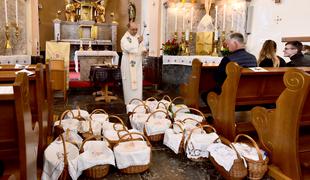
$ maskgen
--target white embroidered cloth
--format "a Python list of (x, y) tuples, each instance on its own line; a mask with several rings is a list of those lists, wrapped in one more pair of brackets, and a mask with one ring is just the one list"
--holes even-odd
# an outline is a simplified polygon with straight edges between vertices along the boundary
[(81, 136), (76, 133), (78, 132), (67, 130), (62, 134), (63, 136), (65, 141), (69, 142), (75, 145), (78, 145), (79, 149), (81, 145), (83, 141), (83, 140)]
[(108, 121), (108, 115), (106, 114), (101, 113), (103, 114), (92, 114), (91, 119), (92, 117), (92, 121), (96, 122), (100, 122), (98, 123), (102, 124)]
[(188, 158), (196, 159), (201, 157), (206, 158), (208, 158), (209, 154), (207, 148), (210, 144), (214, 143), (215, 140), (218, 139), (219, 136), (215, 133), (210, 133), (208, 134), (204, 132), (206, 131), (200, 131), (203, 133), (196, 132), (195, 129), (190, 138), (191, 139), (187, 139), (188, 143), (187, 142), (186, 153)]
[(149, 114), (141, 113), (135, 113), (133, 114), (129, 117), (131, 125), (131, 127), (137, 130), (142, 133), (143, 133), (144, 129), (144, 125), (146, 121), (150, 114), (148, 113)]
[(119, 57), (116, 51), (108, 51), (104, 50), (106, 51), (75, 51), (74, 61), (75, 65), (75, 71), (78, 72), (79, 72), (78, 69), (78, 56), (111, 56), (113, 57), (112, 64), (114, 65), (118, 65)]
[[(44, 152), (44, 161), (43, 170), (42, 177), (41, 175), (42, 180), (54, 180), (58, 179), (62, 172), (64, 167), (64, 161), (63, 163), (64, 154), (63, 145), (61, 141), (54, 141), (48, 146)], [(77, 173), (76, 168), (77, 158), (79, 154), (79, 151), (77, 147), (70, 143), (66, 142), (65, 144), (66, 146), (69, 168), (69, 173), (72, 179), (77, 179)]]
[(183, 137), (183, 133), (176, 133), (172, 128), (171, 130), (170, 128), (166, 130), (165, 133), (164, 137), (163, 144), (170, 148), (171, 150), (177, 154), (179, 153), (179, 148)]
[(116, 161), (117, 166), (119, 169), (123, 169), (129, 167), (129, 166), (146, 165), (150, 163), (151, 148), (149, 147), (145, 141), (126, 141), (128, 142), (123, 142), (118, 145), (119, 146), (114, 147), (114, 153)]
[[(75, 118), (76, 117), (78, 116), (78, 111), (80, 111), (80, 116), (84, 118), (84, 119), (88, 119), (89, 117), (89, 113), (86, 111), (81, 109), (81, 110), (74, 109), (73, 111), (72, 109), (72, 112)], [(72, 118), (72, 114), (70, 112), (66, 114), (65, 119), (68, 118)]]
[[(96, 121), (91, 121), (92, 130), (94, 135), (101, 135), (102, 126), (101, 123), (100, 123)], [(90, 129), (89, 124), (89, 120), (87, 121), (80, 121), (80, 126), (79, 131), (80, 133), (84, 133), (89, 132)]]
[[(190, 113), (178, 112), (175, 117), (176, 120), (180, 120), (182, 121), (187, 118), (191, 118), (197, 120), (198, 122), (202, 122), (203, 118), (202, 116)], [(187, 120), (186, 123), (190, 123), (195, 125), (198, 123), (192, 120)]]
[[(259, 160), (258, 154), (257, 150), (253, 147), (251, 147), (248, 145), (244, 143), (232, 143), (240, 155), (249, 159), (255, 160), (255, 161)], [(261, 151), (263, 160), (267, 159), (266, 158), (265, 151), (261, 150), (259, 151)]]
[(84, 151), (84, 152), (80, 154), (77, 163), (77, 168), (78, 174), (82, 174), (82, 171), (97, 165), (105, 165), (107, 164), (115, 166), (115, 160), (113, 152), (107, 145), (107, 143), (103, 141), (86, 141), (83, 147)]
[(229, 172), (233, 164), (235, 159), (237, 159), (237, 155), (235, 151), (231, 148), (224, 144), (220, 143), (212, 143), (214, 144), (210, 144), (207, 149), (210, 153), (210, 156), (212, 156), (216, 162), (218, 164), (224, 168), (227, 172)]
[[(186, 105), (182, 104), (177, 104), (179, 105), (172, 105), (172, 109), (171, 109), (174, 114), (176, 111), (179, 111), (176, 113), (186, 113), (190, 112), (190, 111)], [(183, 110), (178, 110), (181, 109)]]
[(31, 56), (29, 55), (11, 55), (9, 56), (0, 56), (0, 64), (25, 64), (23, 65), (27, 64), (31, 64)]
[(172, 56), (164, 55), (163, 58), (163, 65), (173, 64), (176, 65), (183, 65), (192, 66), (192, 62), (195, 58), (199, 59), (202, 63), (206, 64), (211, 63), (219, 64), (221, 61), (222, 57), (206, 56)]
[[(72, 131), (78, 132), (79, 126), (80, 128), (80, 124), (79, 120), (75, 119), (63, 119), (62, 121), (61, 119), (61, 124), (63, 127), (63, 128), (65, 132), (68, 128), (71, 132)], [(60, 121), (56, 121), (54, 124), (54, 126), (55, 126), (59, 125)]]
[(154, 117), (150, 118), (148, 122), (145, 123), (145, 127), (146, 133), (149, 137), (151, 135), (164, 134), (167, 128), (168, 130), (169, 126), (170, 128), (171, 122), (169, 119), (161, 118)]
[(126, 105), (126, 109), (127, 113), (132, 112), (133, 112), (134, 108), (135, 110), (135, 112), (145, 112), (145, 107), (143, 106), (136, 107), (139, 105), (141, 105), (143, 104), (137, 101), (136, 102), (138, 103), (134, 103)]

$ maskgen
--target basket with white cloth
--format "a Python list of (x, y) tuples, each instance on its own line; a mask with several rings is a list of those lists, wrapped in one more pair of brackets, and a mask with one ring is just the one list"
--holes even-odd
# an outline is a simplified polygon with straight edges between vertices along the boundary
[(117, 166), (120, 171), (124, 173), (130, 174), (135, 173), (140, 173), (145, 171), (149, 169), (150, 164), (151, 160), (151, 145), (147, 137), (141, 133), (130, 133), (123, 135), (120, 139), (116, 144), (113, 149)]
[(173, 114), (173, 119), (183, 120), (187, 118), (189, 118), (194, 119), (200, 123), (202, 123), (206, 121), (204, 114), (199, 110), (194, 108), (186, 107), (180, 107), (182, 108), (178, 108)]
[[(256, 180), (257, 179), (261, 179), (264, 175), (268, 169), (268, 163), (269, 159), (264, 153), (264, 151), (260, 150), (260, 149), (255, 141), (249, 136), (245, 134), (238, 134), (235, 138), (234, 143), (233, 143), (236, 149), (242, 157), (244, 157), (247, 163), (248, 167), (248, 178)], [(241, 143), (237, 143), (240, 138), (240, 137), (244, 137), (251, 141), (252, 146), (247, 145), (249, 144)]]
[[(137, 130), (142, 133), (143, 133), (144, 127), (144, 125), (146, 121), (150, 114), (150, 110), (149, 107), (144, 104), (142, 105), (140, 105), (136, 106), (130, 114), (129, 117), (130, 124), (132, 128)], [(136, 112), (137, 109), (142, 106), (146, 109), (145, 110), (144, 112), (138, 111), (140, 112)]]
[(66, 115), (64, 118), (73, 118), (77, 119), (81, 121), (81, 120), (85, 120), (89, 117), (89, 113), (85, 110), (81, 110), (79, 106), (78, 105), (77, 109), (74, 109), (70, 111), (73, 113), (67, 114)]
[[(105, 140), (103, 136), (91, 136), (86, 139), (83, 142), (80, 149), (79, 168), (80, 170), (84, 170), (83, 172), (86, 177), (91, 178), (102, 178), (108, 174), (110, 167), (110, 165), (115, 165), (115, 160), (113, 152), (109, 147), (109, 143), (107, 141), (101, 141), (101, 137)], [(99, 141), (97, 140), (100, 139)]]
[(101, 109), (96, 109), (92, 111), (89, 117), (91, 120), (92, 118), (92, 121), (100, 123), (101, 125), (106, 122), (108, 121), (109, 114), (108, 116), (108, 114), (105, 110)]
[[(209, 145), (213, 143), (217, 140), (219, 139), (219, 137), (216, 133), (216, 132), (215, 128), (209, 125), (202, 125), (204, 126), (197, 127), (192, 129), (186, 139), (184, 146), (187, 157), (193, 161), (202, 161), (206, 160), (209, 156), (209, 153), (207, 149)], [(212, 130), (214, 132), (208, 133), (203, 129), (208, 128)]]
[(149, 115), (145, 122), (144, 127), (144, 133), (148, 138), (150, 141), (155, 142), (161, 141), (163, 140), (165, 131), (171, 126), (171, 121), (168, 117), (170, 116), (165, 111), (161, 110), (156, 110)]
[(183, 152), (184, 138), (185, 138), (184, 133), (184, 124), (180, 121), (175, 121), (172, 126), (172, 128), (167, 129), (165, 132), (164, 137), (163, 144), (170, 148), (175, 154), (178, 154)]
[[(125, 125), (121, 118), (117, 116), (113, 115), (109, 115), (109, 121), (104, 125), (102, 135), (107, 139), (111, 146), (112, 147), (118, 142), (120, 137), (119, 136), (118, 131), (123, 131), (128, 129)], [(116, 119), (118, 122), (116, 123), (108, 122), (112, 119)]]
[[(145, 104), (142, 100), (135, 98), (133, 98), (126, 106), (126, 110), (128, 115), (130, 115), (130, 114), (136, 106), (140, 105), (144, 105)], [(144, 109), (145, 108), (141, 107), (140, 108), (135, 111), (137, 112), (144, 111)]]
[(68, 110), (64, 111), (59, 119), (59, 120), (54, 122), (54, 131), (53, 133), (55, 138), (57, 138), (57, 137), (68, 129), (72, 131), (78, 132), (78, 131), (80, 124), (79, 120), (74, 118), (69, 118), (64, 119), (67, 113), (71, 113), (73, 117), (73, 114), (71, 110)]
[(218, 172), (226, 179), (244, 179), (247, 175), (247, 170), (245, 161), (243, 160), (237, 150), (235, 149), (234, 145), (229, 142), (230, 141), (223, 137), (219, 137), (221, 142), (214, 143), (208, 146), (207, 150), (208, 150), (210, 154), (209, 158), (212, 163), (215, 167)]
[[(61, 180), (76, 179), (78, 178), (77, 172), (76, 172), (74, 167), (72, 167), (72, 164), (77, 164), (73, 162), (79, 157), (79, 152), (78, 148), (74, 145), (70, 143), (65, 141), (62, 135), (61, 134), (58, 138), (47, 147), (44, 152), (44, 159), (43, 172), (41, 178), (43, 180), (57, 179)], [(69, 163), (69, 161), (71, 162), (73, 163)]]

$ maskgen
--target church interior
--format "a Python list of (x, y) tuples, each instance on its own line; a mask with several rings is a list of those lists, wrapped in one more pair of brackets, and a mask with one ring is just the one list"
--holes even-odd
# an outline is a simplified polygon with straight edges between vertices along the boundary
[(0, 0), (0, 12), (3, 16), (0, 26), (0, 179), (6, 180), (107, 179), (143, 179), (147, 180), (170, 179), (221, 179), (310, 180), (310, 93), (310, 25), (306, 23), (309, 16), (310, 0), (96, 0)]

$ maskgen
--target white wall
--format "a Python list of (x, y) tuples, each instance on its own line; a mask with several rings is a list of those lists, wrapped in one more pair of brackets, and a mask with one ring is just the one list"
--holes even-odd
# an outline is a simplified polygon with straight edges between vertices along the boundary
[[(284, 43), (280, 42), (282, 37), (303, 36), (310, 36), (310, 25), (309, 21), (310, 13), (309, 9), (310, 7), (310, 0), (281, 0), (281, 3), (275, 3), (274, 0), (252, 0), (250, 4), (252, 6), (254, 6), (254, 10), (252, 20), (252, 33), (248, 36), (247, 47), (248, 51), (258, 56), (261, 47), (264, 41), (268, 39), (271, 39), (277, 42), (278, 47), (277, 54), (283, 58)], [(282, 19), (278, 21), (276, 19)], [(309, 42), (304, 44), (309, 44)]]

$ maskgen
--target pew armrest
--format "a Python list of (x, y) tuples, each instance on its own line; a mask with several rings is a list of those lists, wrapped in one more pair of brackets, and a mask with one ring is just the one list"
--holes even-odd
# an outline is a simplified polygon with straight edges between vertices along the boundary
[(275, 110), (273, 109), (269, 109), (269, 110), (265, 108), (257, 106), (258, 107), (254, 107), (251, 111), (251, 122), (255, 128), (258, 134), (259, 138), (259, 139), (265, 150), (266, 150), (270, 153), (272, 150), (272, 144), (270, 140), (272, 128), (271, 130), (272, 124), (270, 124), (274, 121), (275, 115)]
[(209, 94), (208, 92), (207, 101), (209, 106), (211, 110), (211, 112), (213, 116), (213, 118), (215, 118), (216, 119), (218, 114), (217, 113), (217, 105), (219, 101), (219, 95), (218, 95), (214, 92), (210, 92)]
[(182, 85), (181, 83), (179, 89), (180, 87), (180, 96), (186, 98), (187, 97), (188, 89), (189, 88), (187, 83), (183, 83)]
[(268, 175), (269, 175), (275, 179), (288, 180), (292, 180), (292, 179), (288, 177), (276, 166), (272, 164), (268, 166)]

